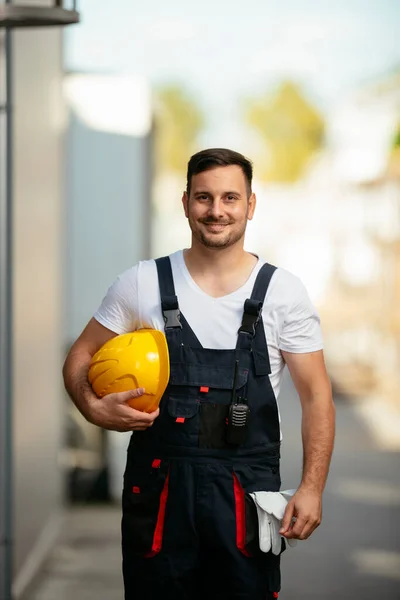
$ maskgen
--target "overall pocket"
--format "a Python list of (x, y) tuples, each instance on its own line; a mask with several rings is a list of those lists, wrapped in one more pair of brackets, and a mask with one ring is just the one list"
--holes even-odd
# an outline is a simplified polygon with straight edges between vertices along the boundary
[[(205, 363), (193, 364), (188, 363), (175, 365), (171, 372), (170, 384), (167, 395), (161, 405), (163, 424), (160, 434), (163, 440), (174, 445), (181, 445), (211, 449), (225, 449), (231, 447), (227, 442), (227, 420), (232, 399), (232, 389), (234, 377), (234, 361), (226, 365)], [(248, 377), (248, 369), (240, 368), (237, 373), (236, 384), (236, 398), (241, 397), (245, 393)], [(198, 358), (204, 359), (204, 351)]]
[[(244, 464), (239, 464), (234, 466), (233, 473), (233, 490), (235, 503), (236, 523), (236, 544), (238, 548), (244, 555), (248, 556), (263, 555), (266, 561), (266, 569), (279, 567), (279, 556), (272, 555), (272, 552), (266, 553), (262, 553), (259, 546), (259, 528), (258, 523), (257, 510), (252, 498), (249, 494), (255, 491), (279, 491), (280, 487), (280, 481), (279, 468), (274, 466), (268, 466), (264, 464), (256, 464), (252, 465)], [(284, 543), (281, 548), (284, 549)]]
[(172, 393), (165, 399), (165, 403), (162, 409), (162, 425), (160, 428), (159, 433), (162, 443), (175, 446), (188, 446), (192, 447), (198, 445), (199, 427), (199, 400), (192, 396)]
[(122, 501), (123, 514), (122, 519), (122, 542), (124, 550), (133, 556), (148, 557), (154, 556), (162, 549), (165, 515), (168, 496), (169, 468), (168, 462), (156, 458), (149, 462), (143, 462), (130, 461), (125, 474)]
[(233, 484), (236, 524), (236, 545), (242, 554), (249, 557), (257, 554), (259, 546), (258, 539), (258, 527), (256, 507), (252, 501), (251, 497), (246, 494), (236, 474), (233, 472)]

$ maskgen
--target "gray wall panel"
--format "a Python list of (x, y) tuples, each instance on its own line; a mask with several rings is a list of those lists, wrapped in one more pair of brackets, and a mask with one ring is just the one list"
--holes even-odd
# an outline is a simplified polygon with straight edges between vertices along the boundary
[[(65, 336), (67, 345), (76, 339), (99, 305), (108, 287), (120, 273), (140, 260), (149, 258), (151, 245), (150, 235), (153, 151), (152, 144), (153, 139), (150, 97), (146, 94), (147, 85), (132, 79), (126, 87), (120, 77), (70, 74), (65, 79), (66, 98), (70, 105), (67, 135), (66, 168), (67, 211), (66, 302)], [(129, 434), (107, 432), (102, 438), (102, 460), (108, 464), (109, 490), (112, 498), (119, 500)], [(96, 447), (97, 428), (88, 425), (77, 413), (75, 419), (85, 433), (88, 447)], [(97, 121), (90, 113), (94, 102), (96, 106)]]
[(60, 443), (62, 386), (61, 381), (62, 355), (61, 312), (62, 253), (62, 126), (61, 97), (62, 57), (61, 32), (58, 28), (54, 30), (23, 30), (14, 33), (13, 92), (15, 105), (13, 118), (14, 166), (14, 370), (14, 557), (16, 592), (20, 592), (39, 563), (56, 530), (52, 525), (62, 503), (60, 470), (58, 464)]
[(128, 268), (141, 259), (149, 257), (150, 237), (149, 221), (151, 210), (150, 202), (149, 151), (150, 138), (119, 135), (90, 129), (72, 111), (68, 129), (66, 185), (67, 189), (68, 209), (67, 262), (68, 266), (67, 293), (67, 342), (75, 338), (86, 324), (101, 301), (108, 287), (119, 273)]

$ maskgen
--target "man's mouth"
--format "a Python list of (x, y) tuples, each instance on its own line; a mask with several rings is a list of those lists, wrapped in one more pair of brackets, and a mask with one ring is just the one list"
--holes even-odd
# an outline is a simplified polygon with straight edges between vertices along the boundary
[(224, 229), (228, 224), (228, 223), (208, 222), (203, 222), (207, 229), (213, 232), (219, 232), (224, 230)]

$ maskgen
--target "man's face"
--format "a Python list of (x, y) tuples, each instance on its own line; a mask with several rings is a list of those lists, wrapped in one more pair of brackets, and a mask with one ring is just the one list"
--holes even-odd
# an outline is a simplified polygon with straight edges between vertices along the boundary
[(189, 197), (184, 193), (182, 200), (186, 217), (188, 218), (193, 237), (207, 248), (226, 248), (236, 243), (244, 237), (247, 221), (252, 219), (254, 213), (256, 200), (253, 193), (249, 199), (244, 173), (238, 165), (229, 165), (204, 171), (192, 177)]

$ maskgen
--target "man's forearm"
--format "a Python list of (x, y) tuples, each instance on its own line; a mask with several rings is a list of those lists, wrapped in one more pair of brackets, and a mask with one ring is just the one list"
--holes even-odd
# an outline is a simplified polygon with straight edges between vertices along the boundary
[(70, 397), (83, 416), (92, 423), (91, 404), (96, 398), (88, 380), (88, 373), (91, 359), (91, 355), (82, 351), (74, 351), (72, 348), (65, 362), (63, 370), (64, 384), (67, 391)]
[(315, 491), (321, 493), (323, 492), (328, 474), (334, 444), (335, 428), (335, 408), (330, 393), (320, 393), (302, 402), (303, 407), (302, 428), (303, 452), (303, 470), (301, 486)]

